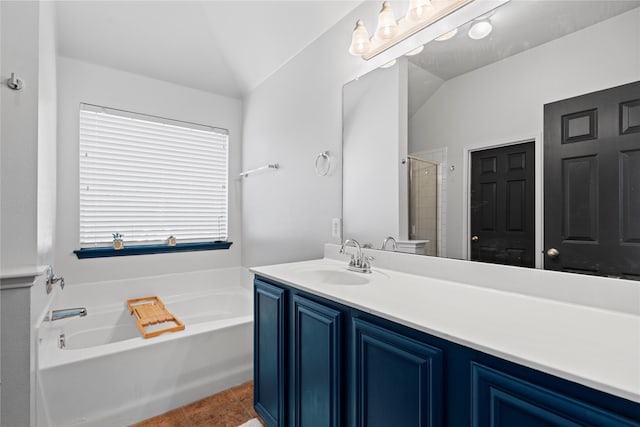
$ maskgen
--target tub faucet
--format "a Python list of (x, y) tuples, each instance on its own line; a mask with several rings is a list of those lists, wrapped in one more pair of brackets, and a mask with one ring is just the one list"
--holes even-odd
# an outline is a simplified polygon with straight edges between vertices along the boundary
[(65, 284), (64, 277), (60, 276), (55, 276), (53, 272), (52, 266), (48, 266), (46, 272), (46, 290), (47, 294), (51, 293), (54, 284), (59, 282), (60, 284), (61, 290), (64, 289)]
[(86, 308), (69, 308), (71, 309), (66, 309), (52, 310), (50, 316), (44, 319), (48, 321), (53, 321), (73, 317), (83, 317), (87, 315), (87, 311)]
[(365, 255), (363, 255), (361, 245), (354, 239), (346, 239), (343, 243), (338, 253), (344, 254), (346, 253), (345, 248), (350, 245), (354, 246), (356, 250), (356, 253), (351, 255), (351, 258), (348, 267), (349, 270), (362, 273), (371, 273), (371, 269), (370, 262), (373, 258)]
[(386, 250), (387, 243), (390, 241), (392, 242), (392, 250), (395, 251), (397, 250), (397, 244), (396, 239), (390, 236), (386, 238), (385, 238), (382, 245), (381, 250)]

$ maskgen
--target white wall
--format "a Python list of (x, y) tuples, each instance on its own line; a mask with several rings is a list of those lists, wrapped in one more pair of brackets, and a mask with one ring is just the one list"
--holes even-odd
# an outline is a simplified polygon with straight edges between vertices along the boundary
[[(1, 38), (2, 71), (1, 99), (2, 109), (0, 167), (1, 220), (0, 269), (3, 273), (16, 269), (33, 268), (37, 263), (36, 236), (36, 210), (37, 172), (36, 168), (38, 141), (38, 2), (1, 2), (2, 9)], [(24, 88), (19, 91), (9, 89), (4, 83), (13, 71), (24, 83)]]
[[(245, 99), (243, 137), (243, 168), (249, 169), (276, 162), (281, 166), (277, 172), (269, 171), (243, 179), (243, 265), (252, 266), (322, 257), (322, 242), (338, 242), (331, 235), (331, 218), (340, 218), (342, 189), (341, 170), (342, 131), (341, 124), (342, 100), (341, 89), (351, 71), (357, 66), (347, 51), (351, 23), (343, 25), (344, 31), (331, 31), (322, 36), (272, 76)], [(333, 167), (326, 177), (317, 176), (314, 167), (316, 156), (325, 149), (330, 152)]]
[[(316, 258), (322, 257), (322, 243), (340, 241), (331, 235), (331, 219), (342, 217), (342, 86), (363, 73), (361, 69), (371, 66), (360, 59), (347, 54), (355, 19), (361, 18), (369, 23), (374, 22), (378, 9), (369, 2), (365, 2), (337, 24), (309, 45), (247, 96), (244, 102), (243, 145), (243, 168), (250, 169), (277, 161), (281, 165), (280, 171), (251, 176), (243, 181), (243, 265), (252, 266)], [(326, 149), (330, 152), (332, 164), (331, 172), (322, 178), (316, 175), (314, 165), (317, 155)], [(389, 60), (382, 55), (374, 61), (379, 65)]]
[[(37, 233), (36, 229), (37, 199), (38, 97), (38, 80), (39, 6), (37, 2), (0, 2), (0, 82), (1, 99), (0, 170), (0, 382), (2, 388), (0, 396), (0, 426), (28, 426), (30, 422), (30, 365), (32, 360), (30, 353), (30, 311), (29, 298), (33, 275), (21, 280), (14, 277), (27, 271), (34, 272), (37, 261)], [(5, 82), (13, 71), (24, 82), (24, 88), (19, 91), (9, 89)]]
[(378, 249), (385, 237), (392, 236), (398, 239), (403, 231), (405, 240), (407, 228), (401, 226), (401, 204), (400, 195), (407, 193), (400, 190), (401, 174), (404, 168), (400, 161), (407, 149), (407, 137), (401, 138), (400, 129), (406, 128), (407, 118), (406, 111), (407, 99), (406, 87), (402, 90), (407, 78), (406, 61), (391, 68), (378, 70), (346, 85), (343, 91), (343, 161), (350, 167), (343, 170), (343, 193), (344, 237), (356, 239), (360, 244), (371, 244)]
[(414, 116), (409, 125), (410, 143), (409, 152), (418, 152), (448, 146), (448, 163), (456, 167), (455, 172), (447, 172), (447, 257), (463, 257), (465, 221), (463, 204), (465, 181), (463, 152), (465, 148), (489, 146), (533, 138), (537, 138), (537, 218), (536, 227), (540, 246), (542, 229), (541, 198), (542, 178), (540, 145), (543, 128), (543, 104), (635, 81), (640, 79), (640, 8), (631, 11), (564, 37), (447, 81)]
[[(1, 49), (2, 133), (1, 155), (0, 266), (1, 340), (0, 359), (2, 391), (0, 398), (0, 426), (25, 426), (34, 425), (35, 356), (33, 334), (33, 315), (45, 306), (47, 299), (41, 279), (35, 281), (36, 287), (32, 287), (38, 264), (52, 262), (53, 234), (53, 220), (55, 211), (56, 87), (55, 63), (56, 51), (53, 5), (34, 2), (2, 2), (0, 6), (2, 23)], [(19, 91), (10, 90), (4, 82), (13, 71), (23, 81), (24, 87)], [(53, 164), (40, 161), (51, 156)]]
[[(57, 271), (65, 277), (67, 284), (91, 281), (106, 280), (199, 270), (240, 265), (242, 235), (241, 230), (240, 187), (236, 178), (240, 172), (241, 152), (241, 101), (157, 80), (64, 57), (58, 57), (58, 180), (55, 263)], [(79, 219), (78, 122), (79, 106), (82, 102), (229, 129), (229, 240), (234, 242), (229, 250), (175, 253), (117, 257), (78, 260), (72, 251), (79, 248)]]

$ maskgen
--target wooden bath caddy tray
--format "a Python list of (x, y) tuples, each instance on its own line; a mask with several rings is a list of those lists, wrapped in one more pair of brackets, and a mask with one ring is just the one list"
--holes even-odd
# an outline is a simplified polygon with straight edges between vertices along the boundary
[[(185, 329), (185, 325), (171, 313), (167, 310), (162, 301), (156, 296), (141, 298), (127, 300), (127, 304), (129, 308), (130, 314), (135, 315), (137, 326), (144, 338), (149, 338), (154, 337), (166, 332), (180, 331)], [(162, 329), (157, 328), (165, 323), (173, 325)]]

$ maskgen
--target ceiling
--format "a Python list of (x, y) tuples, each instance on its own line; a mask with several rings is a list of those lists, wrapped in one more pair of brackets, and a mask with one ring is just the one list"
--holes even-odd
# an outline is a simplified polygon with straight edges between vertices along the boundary
[(480, 40), (473, 40), (466, 35), (473, 21), (460, 27), (456, 36), (446, 41), (431, 41), (420, 54), (410, 57), (409, 76), (409, 114), (413, 115), (418, 108), (447, 80), (564, 36), (640, 6), (640, 0), (555, 0), (549, 1), (513, 0), (487, 14), (494, 28), (489, 36)]
[(340, 20), (363, 1), (347, 0), (314, 1), (310, 0), (271, 1), (266, 0), (200, 1), (101, 1), (56, 1), (59, 54), (65, 56), (239, 99), (255, 88), (277, 70)]

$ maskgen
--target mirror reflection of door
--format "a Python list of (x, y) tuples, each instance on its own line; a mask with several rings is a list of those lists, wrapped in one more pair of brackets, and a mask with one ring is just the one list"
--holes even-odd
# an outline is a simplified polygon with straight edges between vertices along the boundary
[(640, 81), (544, 105), (545, 146), (545, 200), (557, 200), (561, 203), (545, 203), (545, 269), (618, 277), (640, 280)]
[(535, 267), (535, 180), (534, 141), (508, 146), (471, 152), (471, 188), (470, 221), (471, 225), (470, 248), (470, 260), (528, 267)]

